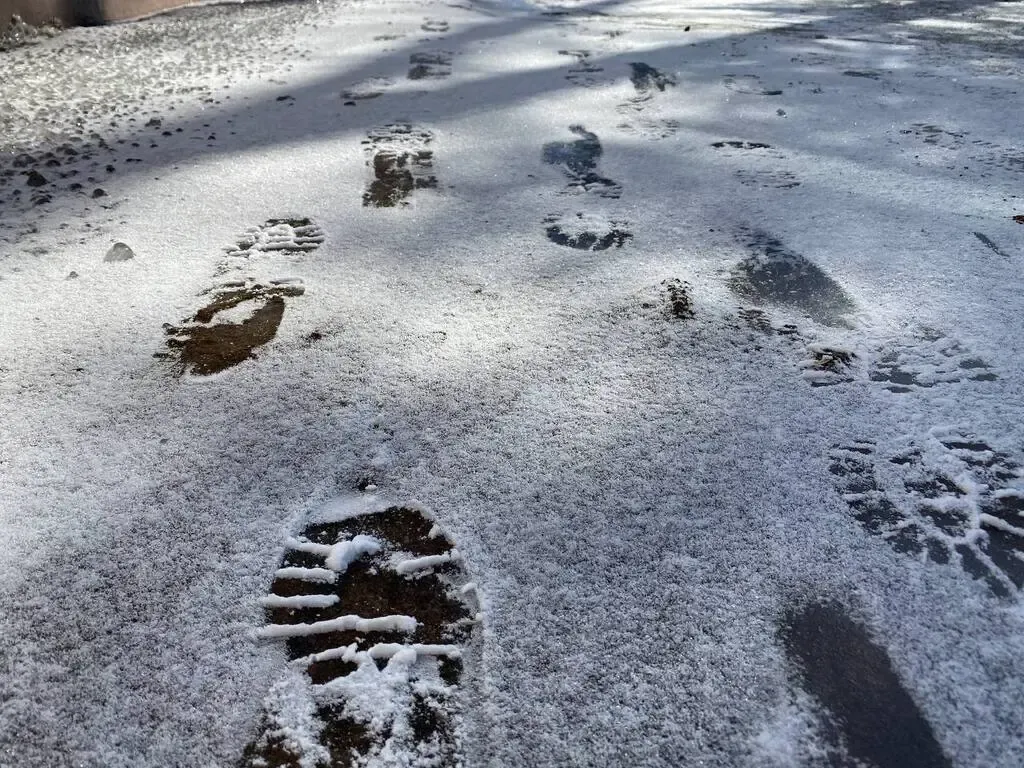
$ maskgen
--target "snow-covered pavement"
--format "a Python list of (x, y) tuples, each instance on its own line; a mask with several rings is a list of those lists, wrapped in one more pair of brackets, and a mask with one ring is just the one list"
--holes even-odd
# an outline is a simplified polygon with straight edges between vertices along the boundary
[(1024, 749), (1024, 148), (1020, 135), (1024, 10), (1019, 3), (676, 2), (648, 0), (553, 5), (487, 1), (327, 0), (201, 7), (115, 27), (72, 30), (0, 57), (0, 766), (458, 765), (475, 766), (1019, 766)]

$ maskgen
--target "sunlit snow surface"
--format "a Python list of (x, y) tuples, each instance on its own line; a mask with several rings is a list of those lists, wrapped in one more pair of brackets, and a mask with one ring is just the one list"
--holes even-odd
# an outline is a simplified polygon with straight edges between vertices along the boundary
[[(481, 641), (466, 651), (469, 696), (461, 724), (467, 765), (820, 765), (858, 747), (834, 742), (813, 660), (794, 644), (819, 620), (853, 643), (845, 613), (886, 653), (870, 657), (880, 680), (898, 679), (954, 766), (1015, 767), (1024, 753), (1024, 581), (1017, 531), (1024, 492), (1024, 300), (1022, 296), (1024, 146), (1019, 135), (1024, 13), (1016, 3), (761, 3), (598, 2), (552, 5), (370, 1), (204, 7), (118, 27), (74, 30), (0, 55), (0, 693), (0, 766), (234, 766), (255, 730), (263, 702), (284, 673), (285, 651), (260, 637), (265, 599), (289, 536), (368, 482), (397, 503), (418, 502), (451, 537), (481, 597)], [(217, 373), (188, 370), (169, 337), (197, 326), (253, 344)], [(117, 242), (135, 256), (104, 260)]]

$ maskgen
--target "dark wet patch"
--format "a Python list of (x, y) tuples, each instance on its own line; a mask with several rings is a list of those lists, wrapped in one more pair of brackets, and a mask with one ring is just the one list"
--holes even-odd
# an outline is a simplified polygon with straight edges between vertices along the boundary
[[(158, 357), (178, 359), (181, 371), (198, 375), (208, 375), (221, 372), (253, 357), (254, 350), (273, 339), (283, 317), (286, 297), (302, 296), (305, 287), (298, 284), (268, 285), (255, 284), (245, 287), (222, 289), (214, 292), (212, 300), (202, 308), (183, 327), (165, 326), (168, 337), (167, 345), (171, 352), (158, 354)], [(218, 313), (251, 302), (254, 308), (249, 317), (239, 323), (227, 322), (211, 324)]]
[(728, 148), (745, 150), (766, 149), (772, 148), (768, 144), (759, 142), (741, 141), (719, 141), (711, 144), (712, 147), (717, 149)]
[(773, 325), (768, 315), (763, 310), (755, 308), (740, 308), (737, 315), (751, 328), (765, 334), (775, 334), (793, 340), (799, 339), (799, 333), (796, 325), (788, 323), (777, 326)]
[(434, 33), (443, 33), (449, 31), (450, 26), (448, 21), (442, 20), (427, 19), (420, 27), (422, 31)]
[(785, 653), (801, 684), (829, 713), (828, 735), (838, 736), (836, 747), (856, 761), (880, 768), (939, 768), (953, 765), (939, 744), (930, 725), (900, 681), (885, 650), (873, 641), (866, 629), (848, 616), (842, 607), (834, 603), (813, 603), (791, 607), (783, 617), (779, 629)]
[(900, 134), (914, 136), (920, 139), (923, 143), (948, 149), (956, 149), (964, 144), (964, 134), (947, 130), (935, 125), (924, 123), (913, 123), (908, 128), (900, 130)]
[(876, 535), (893, 531), (904, 516), (882, 492), (876, 478), (873, 459), (875, 448), (873, 443), (862, 441), (847, 445), (834, 445), (829, 454), (830, 462), (829, 471), (839, 479), (837, 486), (844, 496), (856, 520), (869, 532)]
[(1004, 251), (986, 235), (980, 232), (973, 232), (974, 236), (989, 249), (1001, 257), (1009, 259), (1012, 258), (1009, 254)]
[(604, 152), (597, 134), (587, 131), (584, 126), (576, 124), (569, 127), (570, 132), (579, 137), (576, 141), (564, 142), (551, 142), (544, 145), (542, 151), (542, 158), (545, 163), (559, 166), (570, 180), (569, 189), (596, 193), (602, 197), (614, 199), (621, 197), (621, 186), (616, 182), (597, 174), (597, 164)]
[(875, 71), (865, 70), (847, 70), (842, 72), (843, 75), (853, 77), (877, 80), (881, 79), (881, 73)]
[[(368, 726), (348, 716), (340, 704), (317, 709), (316, 718), (320, 727), (319, 740), (330, 756), (330, 762), (322, 765), (326, 768), (348, 768), (356, 765), (359, 756), (368, 753), (374, 742), (373, 735)], [(300, 768), (304, 765), (302, 752), (296, 750), (296, 745), (277, 729), (271, 719), (265, 715), (258, 732), (260, 736), (248, 744), (238, 764), (239, 768)]]
[(409, 59), (410, 67), (406, 76), (411, 80), (434, 79), (444, 78), (450, 75), (452, 70), (452, 53), (444, 51), (432, 51), (430, 52), (420, 52), (412, 54)]
[(760, 78), (755, 75), (726, 75), (723, 80), (723, 83), (726, 88), (734, 92), (748, 95), (769, 96), (775, 96), (782, 95), (783, 91), (776, 89), (766, 89), (761, 84)]
[[(397, 615), (414, 617), (418, 625), (411, 635), (397, 631), (300, 633), (286, 638), (289, 659), (305, 664), (312, 684), (322, 686), (354, 672), (357, 665), (344, 659), (310, 660), (309, 655), (353, 645), (364, 651), (378, 643), (463, 645), (468, 641), (474, 617), (449, 577), (463, 573), (458, 562), (448, 561), (402, 575), (396, 567), (399, 562), (415, 558), (451, 554), (454, 543), (420, 512), (409, 508), (394, 507), (383, 511), (354, 517), (340, 522), (310, 524), (297, 536), (298, 542), (330, 545), (362, 535), (373, 536), (382, 546), (377, 554), (364, 554), (349, 564), (333, 583), (278, 576), (271, 586), (271, 595), (282, 597), (329, 595), (339, 598), (331, 607), (267, 607), (267, 623), (282, 626), (314, 623), (353, 614), (366, 618)], [(430, 691), (413, 685), (408, 722), (412, 742), (402, 745), (412, 753), (432, 756), (429, 765), (456, 766), (458, 750), (451, 719), (456, 706), (450, 687), (459, 685), (462, 667), (459, 658), (436, 657), (437, 674), (449, 688)], [(322, 723), (320, 742), (332, 755), (331, 765), (352, 765), (375, 753), (392, 738), (399, 738), (388, 721), (372, 732), (348, 715), (341, 703), (317, 710)], [(286, 550), (281, 567), (324, 569), (327, 560), (323, 554), (306, 552), (294, 543)], [(262, 756), (261, 744), (281, 751), (274, 738), (274, 725), (269, 717), (246, 753), (249, 765), (256, 765), (251, 756)], [(387, 659), (374, 659), (379, 669), (386, 665)]]
[[(882, 536), (898, 552), (925, 557), (942, 566), (954, 559), (971, 577), (983, 581), (995, 596), (1006, 598), (1024, 586), (1024, 493), (1014, 485), (1022, 475), (1020, 464), (1005, 453), (993, 449), (984, 441), (955, 434), (935, 440), (952, 455), (934, 465), (918, 445), (888, 458), (888, 464), (899, 468), (897, 477), (884, 480), (875, 462), (875, 444), (863, 442), (834, 446), (830, 453), (832, 473), (837, 476), (837, 485), (852, 513), (869, 533)], [(963, 485), (965, 477), (977, 490), (971, 502)]]
[(363, 194), (363, 205), (371, 207), (392, 207), (408, 204), (408, 199), (414, 190), (436, 188), (439, 180), (432, 174), (433, 162), (433, 151), (427, 148), (432, 140), (432, 134), (428, 131), (416, 128), (409, 123), (394, 123), (372, 132), (364, 143), (371, 154), (368, 163), (373, 170), (374, 178)]
[(687, 282), (674, 278), (661, 282), (670, 315), (679, 319), (691, 319), (695, 317), (695, 312), (691, 295), (691, 287)]
[(122, 242), (117, 242), (110, 248), (104, 257), (104, 262), (110, 263), (115, 262), (122, 262), (130, 260), (134, 258), (135, 254), (131, 248), (126, 244)]
[(746, 186), (757, 186), (769, 188), (788, 189), (797, 187), (801, 183), (793, 173), (788, 171), (756, 170), (740, 169), (735, 174), (740, 183)]
[(755, 231), (749, 234), (748, 246), (755, 252), (735, 266), (729, 281), (731, 290), (743, 299), (792, 307), (805, 313), (815, 321), (827, 326), (848, 327), (849, 323), (844, 317), (854, 311), (855, 305), (840, 285), (810, 260), (786, 247), (781, 241), (765, 232)]
[(629, 64), (631, 69), (630, 80), (636, 90), (641, 94), (645, 94), (654, 90), (663, 91), (669, 86), (674, 86), (678, 83), (673, 76), (664, 73), (645, 63), (639, 62), (634, 62)]
[[(555, 244), (580, 250), (593, 251), (599, 251), (606, 250), (612, 247), (621, 247), (634, 236), (625, 227), (625, 222), (609, 222), (609, 226), (596, 231), (584, 228), (569, 226), (560, 216), (550, 216), (544, 221), (548, 225), (545, 231), (548, 239)], [(580, 221), (584, 221), (584, 214), (576, 214)]]

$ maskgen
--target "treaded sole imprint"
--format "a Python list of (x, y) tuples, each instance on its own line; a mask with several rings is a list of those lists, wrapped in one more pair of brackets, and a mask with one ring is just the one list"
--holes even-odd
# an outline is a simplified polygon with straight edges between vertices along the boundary
[(469, 581), (454, 543), (421, 511), (408, 507), (382, 507), (370, 497), (334, 505), (326, 521), (311, 524), (290, 540), (264, 605), (268, 622), (259, 635), (285, 643), (290, 666), (265, 699), (260, 730), (243, 755), (241, 766), (314, 766), (324, 768), (381, 763), (439, 767), (461, 764), (458, 724), (465, 652), (476, 622), (474, 585)]
[(838, 488), (856, 520), (870, 533), (882, 537), (898, 552), (942, 565), (956, 563), (973, 577), (984, 582), (995, 595), (1008, 599), (1024, 589), (1024, 474), (1018, 461), (981, 439), (956, 429), (941, 428), (880, 460), (874, 442), (856, 441), (832, 447), (830, 468)]

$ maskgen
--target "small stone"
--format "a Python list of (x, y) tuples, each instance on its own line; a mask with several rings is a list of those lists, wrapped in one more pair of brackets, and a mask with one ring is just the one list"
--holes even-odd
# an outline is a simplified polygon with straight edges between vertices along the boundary
[(107, 196), (107, 194), (105, 190), (101, 188), (96, 188), (92, 194), (92, 198), (96, 199)]
[(37, 171), (33, 170), (28, 172), (27, 173), (27, 185), (31, 187), (37, 187), (42, 186), (48, 183), (47, 179)]
[(75, 279), (79, 277), (78, 273), (74, 271), (72, 271), (67, 275), (66, 279), (68, 280)]
[(104, 262), (122, 262), (130, 260), (134, 258), (135, 254), (129, 246), (122, 242), (116, 242), (110, 249), (104, 258)]

